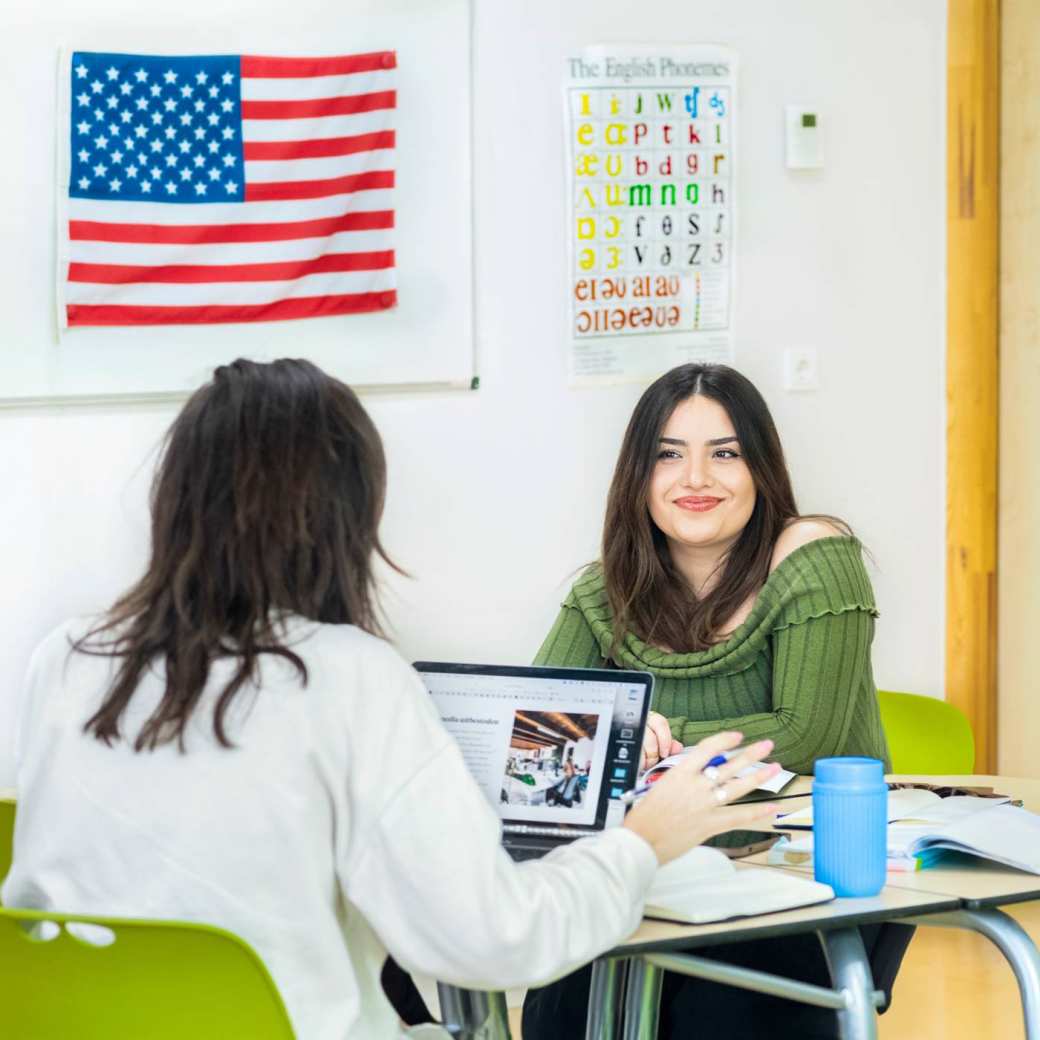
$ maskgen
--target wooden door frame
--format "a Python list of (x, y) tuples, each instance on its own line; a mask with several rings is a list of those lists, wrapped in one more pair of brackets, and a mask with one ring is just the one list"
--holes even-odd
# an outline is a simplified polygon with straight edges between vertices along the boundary
[(966, 713), (976, 736), (976, 772), (997, 771), (997, 552), (999, 256), (1000, 0), (948, 0), (947, 81), (947, 481), (945, 682), (947, 699)]

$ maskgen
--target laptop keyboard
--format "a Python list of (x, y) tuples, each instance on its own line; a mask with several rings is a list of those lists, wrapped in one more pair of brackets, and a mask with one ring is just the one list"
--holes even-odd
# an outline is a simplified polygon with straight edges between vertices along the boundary
[[(503, 833), (509, 835), (532, 836), (542, 836), (559, 839), (561, 838), (561, 829), (556, 826), (540, 826), (524, 824), (504, 824)], [(567, 840), (573, 840), (576, 835), (568, 838)]]

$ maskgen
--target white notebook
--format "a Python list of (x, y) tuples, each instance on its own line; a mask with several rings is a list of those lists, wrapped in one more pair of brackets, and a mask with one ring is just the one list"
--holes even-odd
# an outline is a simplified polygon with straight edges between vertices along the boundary
[(829, 901), (835, 897), (829, 886), (769, 868), (736, 868), (731, 860), (716, 849), (700, 845), (660, 869), (647, 895), (644, 915), (653, 918), (695, 924), (700, 924), (779, 911)]

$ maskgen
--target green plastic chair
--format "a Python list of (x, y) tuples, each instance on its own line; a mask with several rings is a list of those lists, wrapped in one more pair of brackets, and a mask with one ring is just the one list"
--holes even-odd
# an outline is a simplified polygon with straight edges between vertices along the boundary
[(0, 799), (0, 882), (2, 882), (9, 870), (12, 860), (13, 837), (16, 803), (9, 799)]
[(879, 690), (880, 715), (891, 755), (893, 773), (905, 774), (961, 775), (973, 773), (975, 754), (973, 734), (968, 720), (960, 710), (947, 702), (926, 696)]
[[(219, 928), (191, 923), (119, 919), (0, 908), (0, 1036), (24, 1040), (222, 1040), (293, 1040), (292, 1029), (280, 996), (262, 961), (243, 940)], [(72, 921), (87, 924), (83, 938), (64, 927)], [(83, 939), (98, 935), (109, 944), (96, 945)]]

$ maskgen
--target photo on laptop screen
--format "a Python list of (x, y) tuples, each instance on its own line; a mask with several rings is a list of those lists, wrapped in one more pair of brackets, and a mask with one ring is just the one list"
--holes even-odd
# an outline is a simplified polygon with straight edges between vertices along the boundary
[(620, 795), (635, 785), (653, 678), (645, 673), (587, 669), (487, 666), (419, 662), (415, 666), (436, 704), (445, 725), (457, 741), (472, 775), (507, 826), (540, 825), (563, 829), (592, 830), (620, 823), (625, 814)]
[(517, 819), (533, 819), (590, 824), (594, 823), (605, 758), (610, 719), (600, 714), (554, 711), (541, 711), (523, 708), (514, 712), (511, 734), (507, 750), (500, 802), (509, 806), (509, 817)]

